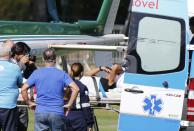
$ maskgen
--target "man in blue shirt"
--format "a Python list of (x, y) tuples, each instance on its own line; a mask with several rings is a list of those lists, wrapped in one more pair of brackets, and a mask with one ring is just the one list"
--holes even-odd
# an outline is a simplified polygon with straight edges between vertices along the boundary
[(0, 44), (0, 131), (1, 129), (4, 131), (16, 131), (17, 129), (17, 110), (16, 106), (19, 93), (18, 86), (21, 86), (22, 82), (22, 75), (19, 66), (10, 62), (9, 59), (10, 48), (7, 44), (3, 43), (4, 44)]
[(34, 71), (27, 81), (22, 87), (22, 95), (24, 99), (27, 103), (31, 109), (35, 106), (35, 103), (30, 100), (27, 93), (28, 88), (34, 85), (36, 87), (37, 95), (36, 101), (35, 120), (35, 131), (45, 131), (43, 130), (61, 131), (66, 130), (65, 127), (65, 121), (64, 108), (63, 110), (64, 104), (64, 90), (67, 86), (71, 86), (72, 93), (71, 97), (67, 104), (65, 106), (67, 109), (69, 111), (73, 103), (77, 96), (79, 90), (78, 86), (74, 83), (70, 76), (65, 72), (54, 67), (56, 62), (56, 55), (54, 49), (48, 48), (43, 53), (43, 58), (45, 63), (45, 67)]

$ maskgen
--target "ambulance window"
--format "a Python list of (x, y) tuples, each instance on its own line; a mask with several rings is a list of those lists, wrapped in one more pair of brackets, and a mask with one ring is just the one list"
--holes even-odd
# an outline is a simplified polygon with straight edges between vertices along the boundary
[(166, 19), (157, 18), (149, 17), (143, 17), (139, 22), (138, 34), (136, 35), (138, 36), (136, 48), (137, 53), (139, 56), (141, 60), (141, 67), (143, 71), (148, 72), (156, 72), (172, 70), (178, 68), (179, 64), (180, 64), (181, 40), (181, 25), (178, 21)]

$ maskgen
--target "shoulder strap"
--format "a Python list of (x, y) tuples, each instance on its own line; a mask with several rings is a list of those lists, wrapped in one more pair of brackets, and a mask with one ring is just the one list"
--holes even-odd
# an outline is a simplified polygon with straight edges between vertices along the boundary
[(99, 101), (101, 99), (100, 96), (98, 88), (97, 82), (95, 78), (95, 77), (92, 76), (92, 78), (94, 85), (96, 93), (96, 100)]

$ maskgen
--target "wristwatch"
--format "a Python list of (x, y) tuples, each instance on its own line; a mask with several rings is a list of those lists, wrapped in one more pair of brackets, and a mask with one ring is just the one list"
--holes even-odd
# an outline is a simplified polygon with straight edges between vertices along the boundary
[(99, 66), (100, 71), (103, 71), (102, 66)]

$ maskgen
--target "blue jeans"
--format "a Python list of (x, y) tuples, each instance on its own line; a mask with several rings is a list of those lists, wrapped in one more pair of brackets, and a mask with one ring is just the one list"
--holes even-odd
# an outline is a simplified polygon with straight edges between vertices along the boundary
[(35, 113), (35, 131), (51, 131), (49, 130), (54, 131), (66, 131), (66, 121), (65, 116), (53, 113)]
[(48, 12), (54, 22), (59, 22), (60, 21), (59, 18), (57, 11), (56, 2), (55, 0), (47, 0), (47, 6)]

